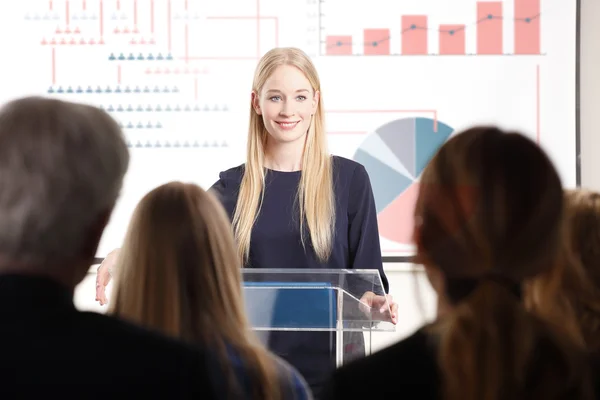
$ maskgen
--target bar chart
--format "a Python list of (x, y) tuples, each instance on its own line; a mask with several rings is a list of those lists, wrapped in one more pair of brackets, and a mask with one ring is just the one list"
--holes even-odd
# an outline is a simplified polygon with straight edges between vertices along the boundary
[(381, 26), (382, 22), (378, 21), (376, 26), (363, 26), (359, 31), (355, 28), (347, 28), (353, 33), (341, 31), (336, 19), (352, 19), (356, 24), (358, 17), (344, 16), (344, 9), (340, 6), (337, 11), (333, 6), (327, 8), (334, 0), (321, 0), (319, 3), (320, 56), (458, 56), (491, 55), (534, 56), (544, 55), (542, 48), (542, 12), (540, 0), (471, 1), (465, 9), (463, 15), (448, 17), (438, 14), (434, 19), (426, 11), (422, 13), (399, 13), (390, 17), (386, 21), (396, 20), (388, 26)]

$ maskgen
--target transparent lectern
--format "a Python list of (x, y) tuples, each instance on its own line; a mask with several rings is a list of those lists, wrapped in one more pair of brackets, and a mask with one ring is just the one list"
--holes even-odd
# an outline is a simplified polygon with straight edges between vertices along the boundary
[[(390, 307), (386, 300), (381, 278), (377, 270), (286, 269), (260, 269), (244, 268), (243, 273), (243, 283), (247, 315), (255, 333), (270, 350), (294, 364), (294, 360), (306, 359), (297, 363), (320, 362), (329, 355), (331, 360), (331, 365), (337, 367), (351, 360), (371, 353), (372, 345), (372, 333), (394, 331), (396, 327), (389, 321)], [(362, 298), (371, 294), (380, 296), (378, 307), (370, 308)]]

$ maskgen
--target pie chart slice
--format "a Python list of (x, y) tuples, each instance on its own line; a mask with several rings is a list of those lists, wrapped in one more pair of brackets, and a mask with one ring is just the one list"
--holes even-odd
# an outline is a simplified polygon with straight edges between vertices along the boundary
[(413, 180), (401, 174), (376, 158), (361, 149), (358, 149), (353, 159), (363, 165), (367, 171), (371, 182), (372, 189), (376, 197), (375, 201), (376, 205), (377, 213), (381, 211), (393, 201), (398, 195), (398, 189), (405, 190), (413, 183)]
[(395, 120), (377, 129), (375, 136), (379, 136), (386, 144), (396, 156), (400, 162), (407, 168), (412, 177), (416, 177), (418, 175), (416, 171), (415, 151), (416, 119), (411, 118), (409, 119)]
[[(441, 146), (450, 136), (454, 130), (449, 126), (439, 121), (427, 118), (418, 117), (395, 120), (380, 127), (371, 135), (380, 137), (381, 141), (374, 140), (370, 137), (359, 147), (354, 156), (354, 160), (362, 164), (368, 172), (374, 194), (377, 212), (380, 235), (387, 239), (400, 244), (411, 244), (414, 224), (413, 217), (414, 209), (419, 190), (418, 179), (423, 170)], [(397, 158), (397, 162), (390, 160), (391, 153)], [(388, 149), (382, 149), (380, 141), (386, 145)], [(405, 168), (400, 169), (398, 164)]]
[(416, 140), (415, 153), (417, 174), (420, 175), (423, 170), (437, 151), (445, 142), (449, 137), (453, 131), (451, 127), (438, 121), (426, 118), (415, 118), (416, 130)]
[(378, 215), (378, 222), (380, 235), (386, 238), (391, 239), (399, 243), (407, 244), (412, 242), (413, 231), (414, 227), (414, 210), (419, 191), (419, 183), (415, 182), (405, 191), (401, 194), (381, 212)]
[(361, 144), (361, 150), (376, 158), (406, 177), (412, 178), (414, 174), (414, 170), (413, 165), (409, 165), (410, 171), (400, 161), (400, 160), (392, 150), (385, 142), (380, 135), (369, 135), (365, 141)]

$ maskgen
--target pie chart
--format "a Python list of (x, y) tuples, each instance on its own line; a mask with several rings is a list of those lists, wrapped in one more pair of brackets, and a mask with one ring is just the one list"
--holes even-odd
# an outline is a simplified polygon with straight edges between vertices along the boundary
[(363, 165), (368, 173), (374, 194), (377, 212), (380, 235), (385, 238), (399, 244), (411, 245), (414, 224), (413, 213), (418, 194), (419, 186), (418, 180), (423, 170), (442, 144), (450, 137), (454, 129), (438, 120), (420, 117), (412, 117), (392, 121), (380, 127), (368, 136), (355, 153), (353, 159)]

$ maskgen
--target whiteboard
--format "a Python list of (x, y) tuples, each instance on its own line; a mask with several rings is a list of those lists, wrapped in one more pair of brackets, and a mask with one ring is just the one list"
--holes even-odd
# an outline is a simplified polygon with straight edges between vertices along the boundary
[(566, 187), (576, 186), (576, 2), (567, 0), (507, 0), (503, 1), (447, 0), (394, 1), (390, 0), (226, 0), (211, 2), (188, 0), (22, 0), (0, 2), (1, 49), (3, 56), (0, 98), (3, 102), (18, 96), (37, 94), (100, 105), (122, 124), (131, 149), (131, 162), (120, 198), (99, 246), (98, 258), (121, 245), (132, 211), (142, 196), (154, 187), (172, 180), (196, 182), (206, 189), (217, 180), (219, 172), (244, 162), (252, 76), (259, 56), (276, 46), (299, 46), (312, 57), (320, 74), (331, 153), (360, 161), (370, 174), (379, 215), (383, 256), (411, 255), (412, 210), (418, 190), (419, 173), (435, 150), (452, 134), (473, 124), (495, 124), (527, 133), (551, 154)]

